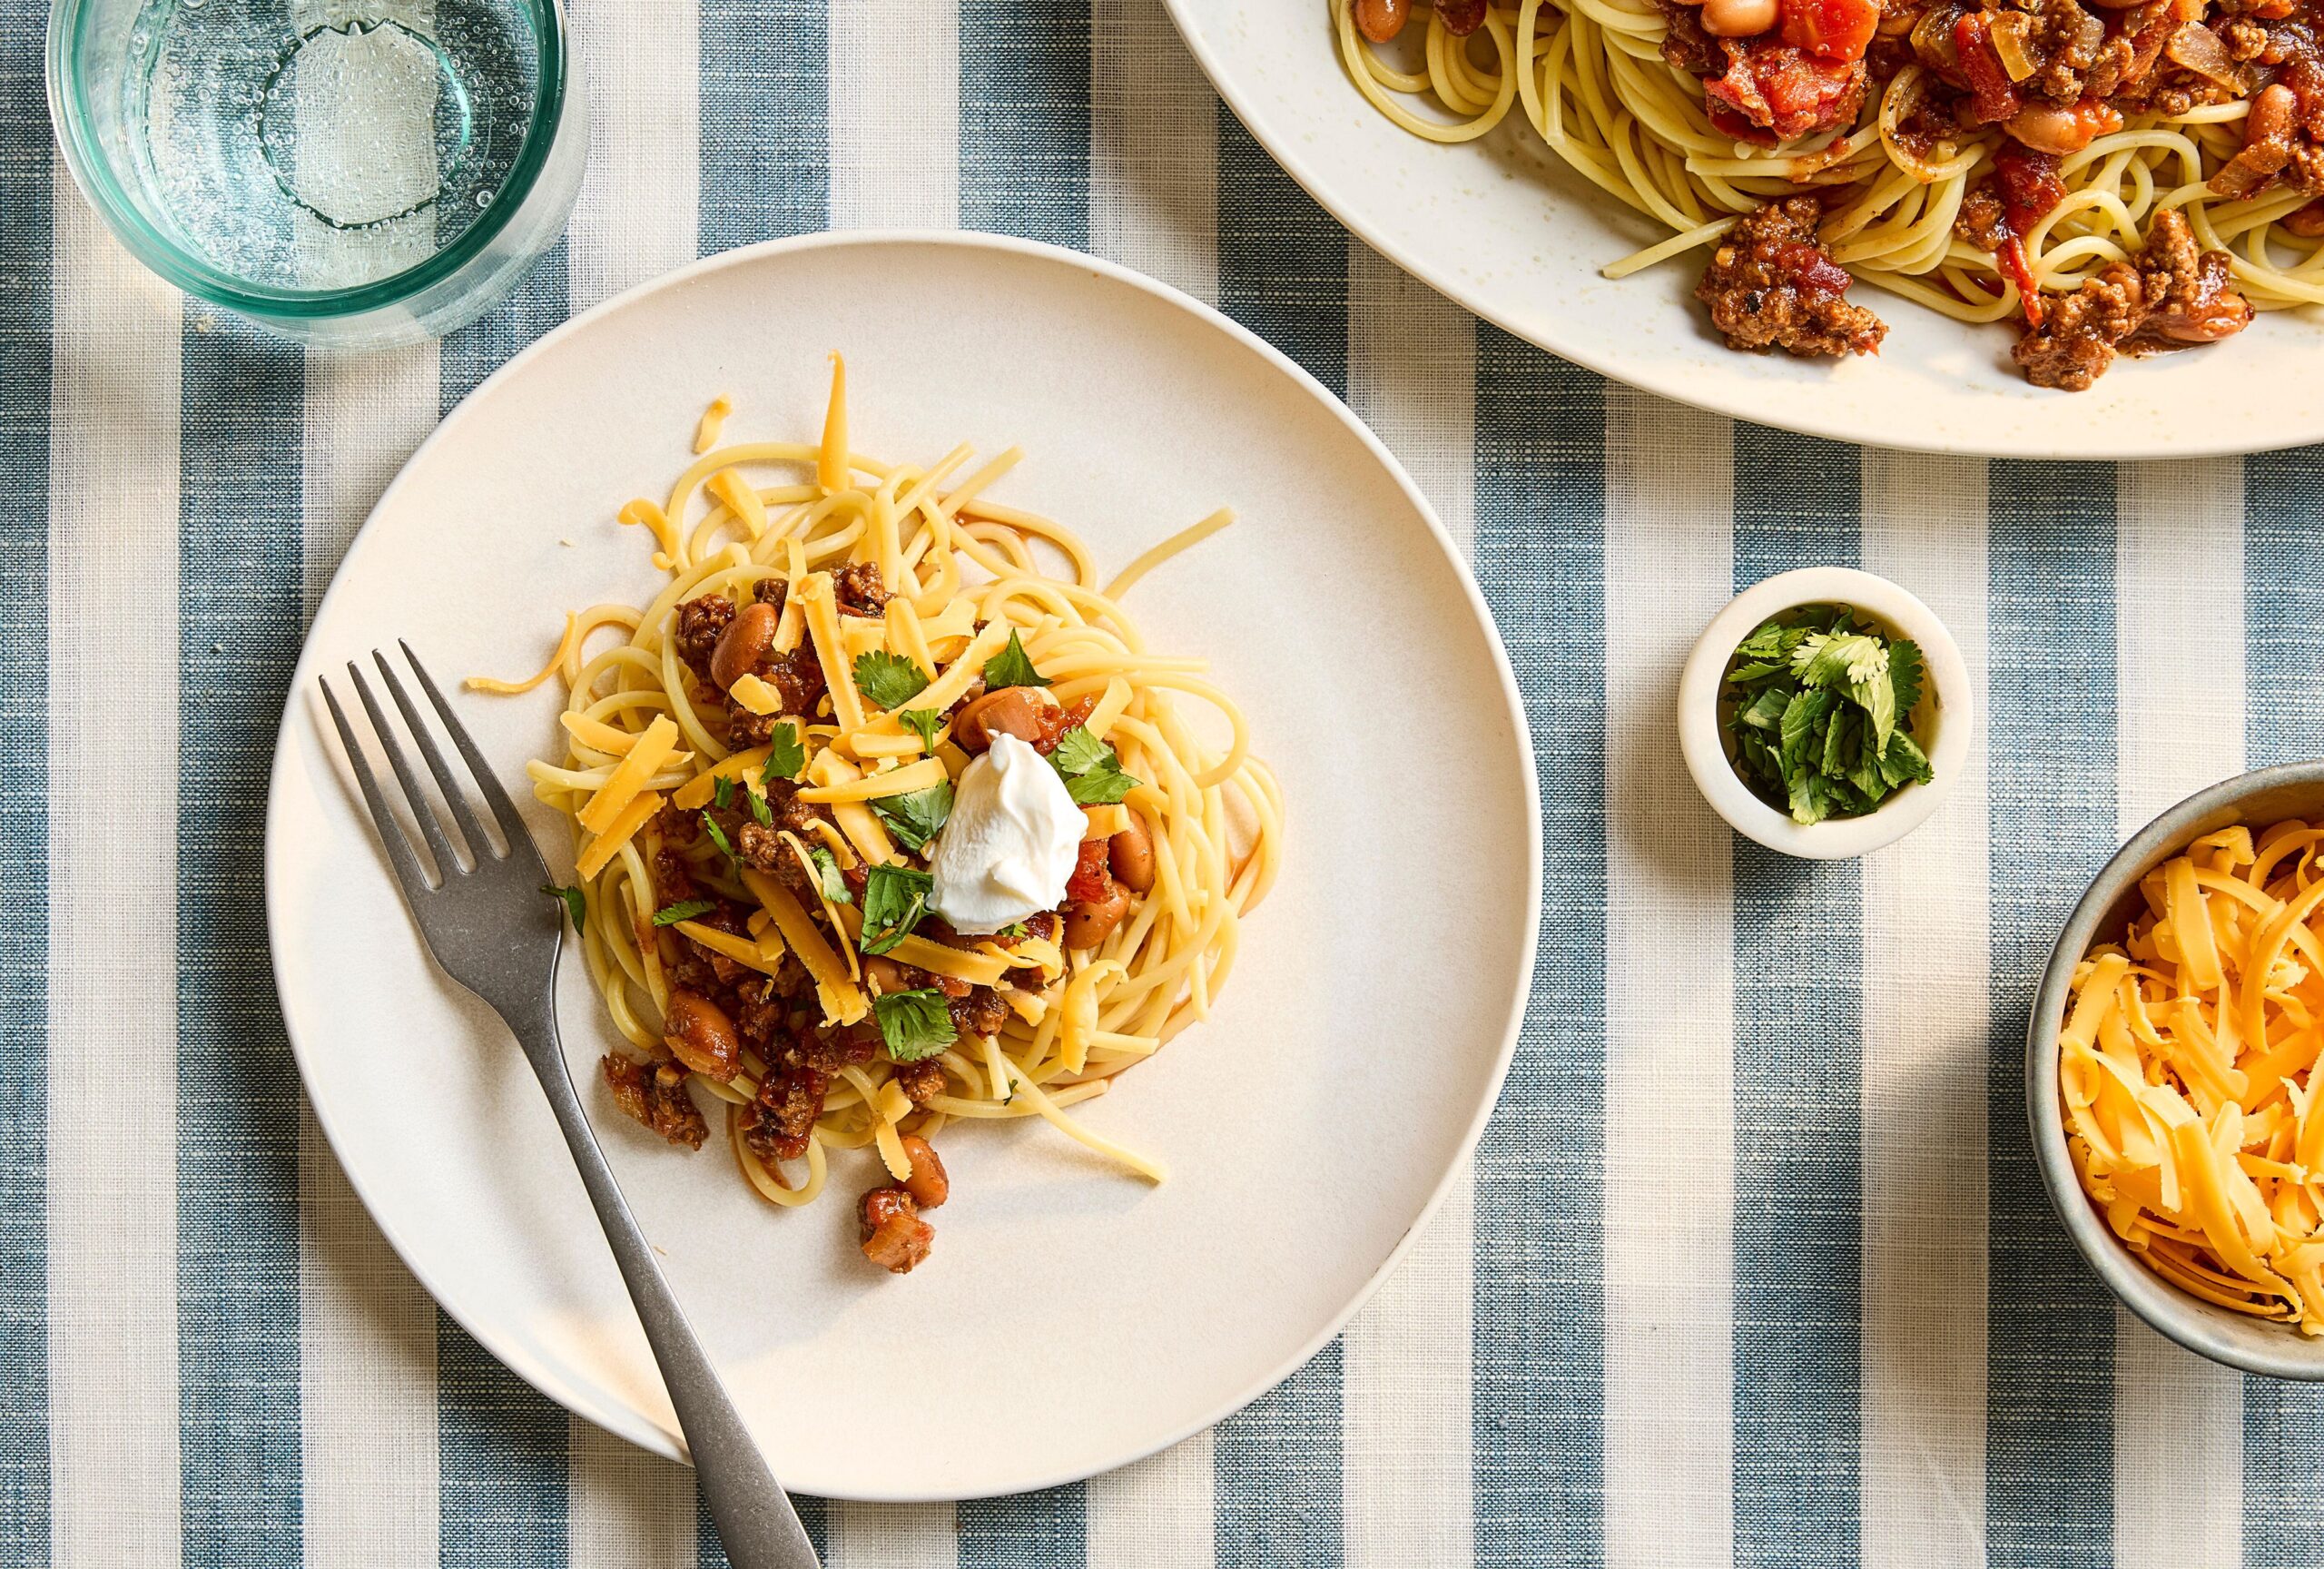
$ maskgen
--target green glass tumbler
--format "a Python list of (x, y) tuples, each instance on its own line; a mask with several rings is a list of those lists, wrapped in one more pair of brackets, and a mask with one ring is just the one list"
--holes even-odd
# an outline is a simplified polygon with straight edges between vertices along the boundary
[(359, 349), (414, 340), (460, 327), (504, 296), (564, 232), (587, 157), (586, 119), (561, 0), (54, 0), (47, 44), (47, 90), (60, 146), (77, 185), (123, 243), (152, 271), (189, 294), (304, 342)]

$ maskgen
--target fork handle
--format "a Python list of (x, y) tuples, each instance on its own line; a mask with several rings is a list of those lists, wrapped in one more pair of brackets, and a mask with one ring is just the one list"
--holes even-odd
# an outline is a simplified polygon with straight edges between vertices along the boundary
[(538, 1030), (540, 1037), (522, 1041), (559, 1124), (628, 1289), (691, 1453), (707, 1506), (734, 1569), (820, 1569), (820, 1559), (796, 1512), (753, 1440), (671, 1291), (626, 1203), (583, 1110), (558, 1043), (553, 1011), (516, 1027), (519, 1035)]

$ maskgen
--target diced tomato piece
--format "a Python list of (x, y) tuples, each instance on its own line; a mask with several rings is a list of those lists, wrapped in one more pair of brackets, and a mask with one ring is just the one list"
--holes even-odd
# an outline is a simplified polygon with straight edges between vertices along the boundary
[(1096, 903), (1103, 901), (1110, 892), (1110, 877), (1108, 868), (1109, 840), (1104, 838), (1086, 839), (1080, 844), (1076, 866), (1067, 886), (1068, 899), (1078, 903)]
[(2041, 295), (2034, 279), (2020, 238), (2013, 235), (2005, 239), (1995, 253), (1996, 261), (2004, 271), (2016, 285), (2020, 293), (2022, 309), (2029, 326), (2039, 327), (2043, 320), (2044, 309)]
[(1852, 282), (1852, 277), (1817, 245), (1796, 242), (1778, 247), (1773, 258), (1776, 266), (1790, 277), (1798, 290), (1804, 294), (1837, 295), (1845, 292)]
[(2023, 100), (1991, 44), (1988, 17), (1981, 12), (1971, 12), (1955, 24), (1955, 44), (1960, 68), (1973, 94), (1964, 123), (1969, 124), (1997, 123), (2012, 118), (2023, 106)]
[(1994, 184), (2004, 206), (2005, 222), (2013, 233), (2022, 239), (2065, 197), (2066, 191), (2058, 175), (2058, 158), (2053, 154), (2030, 149), (2010, 141), (1995, 154)]
[(1845, 63), (1862, 58), (1876, 30), (1880, 11), (1873, 0), (1781, 0), (1779, 12), (1782, 41), (1821, 59)]
[(1713, 123), (1725, 131), (1732, 122), (1722, 117), (1721, 108), (1758, 133), (1741, 133), (1750, 141), (1791, 141), (1839, 123), (1853, 115), (1861, 102), (1865, 74), (1862, 61), (1842, 64), (1820, 60), (1790, 44), (1768, 39), (1740, 43), (1722, 41), (1731, 63), (1726, 74), (1705, 82), (1706, 101)]

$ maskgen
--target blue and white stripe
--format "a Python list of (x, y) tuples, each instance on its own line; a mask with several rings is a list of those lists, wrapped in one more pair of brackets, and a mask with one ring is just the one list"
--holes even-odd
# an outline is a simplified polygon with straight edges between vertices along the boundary
[[(1974, 745), (1949, 799), (1916, 834), (1863, 863), (1865, 1001), (1861, 1022), (1863, 1204), (1861, 1536), (1864, 1564), (1887, 1569), (1980, 1562), (1984, 1536), (1986, 1231), (1986, 1062), (1989, 1047), (1986, 749)], [(1956, 635), (1971, 676), (1973, 709), (1985, 714), (1987, 466), (1972, 459), (1866, 451), (1861, 464), (1863, 565), (1918, 594)]]
[(0, 10), (0, 385), (11, 404), (0, 429), (0, 469), (14, 502), (0, 516), (0, 748), (24, 770), (0, 803), (0, 874), (10, 895), (0, 923), (0, 1560), (34, 1566), (48, 1562), (52, 1527), (52, 1336), (47, 1309), (53, 1267), (48, 1192), (53, 1079), (44, 1060), (53, 1024), (45, 973), (50, 966), (49, 690), (47, 649), (51, 597), (48, 502), (53, 480), (48, 415), (54, 372), (52, 156), (40, 110), (41, 6), (12, 0)]
[[(2324, 756), (2324, 573), (2317, 563), (2313, 530), (2324, 499), (2324, 450), (2309, 449), (2250, 457), (2243, 465), (2242, 595), (2245, 758), (2252, 766)], [(2324, 1533), (2324, 1469), (2315, 1460), (2324, 1450), (2324, 1389), (2251, 1377), (2245, 1382), (2241, 1429), (2243, 1561), (2253, 1569), (2287, 1569), (2310, 1561)]]
[(228, 319), (197, 311), (181, 333), (178, 708), (202, 721), (182, 731), (177, 755), (176, 1217), (182, 1553), (201, 1568), (298, 1564), (303, 1546), (303, 1449), (300, 1396), (299, 1090), (268, 968), (260, 865), (271, 744), (303, 627), (300, 438), (303, 365), (297, 350)]
[[(1984, 462), (1835, 449), (1671, 407), (1580, 372), (1470, 319), (1344, 235), (1219, 107), (1152, 0), (939, 1), (610, 0), (576, 17), (597, 147), (568, 243), (501, 313), (449, 342), (364, 361), (300, 357), (177, 301), (117, 252), (52, 166), (37, 76), (41, 6), (0, 0), (0, 469), (18, 506), (0, 520), (0, 1560), (11, 1564), (723, 1565), (687, 1474), (566, 1418), (446, 1322), (386, 1250), (299, 1101), (266, 972), (256, 863), (267, 746), (302, 621), (377, 491), (448, 402), (562, 316), (703, 252), (830, 224), (991, 228), (1090, 248), (1223, 305), (1340, 390), (1403, 459), (1472, 558), (1524, 687), (1542, 784), (1546, 862), (1541, 963), (1514, 1071), (1472, 1178), (1339, 1343), (1249, 1411), (1134, 1468), (1035, 1497), (910, 1508), (807, 1505), (836, 1565), (1961, 1564), (2312, 1565), (2324, 1523), (2324, 1398), (2193, 1361), (2119, 1315), (2066, 1248), (2027, 1165), (2018, 1057), (2031, 980), (2081, 879), (2124, 832), (2209, 778), (2324, 748), (2324, 566), (2309, 538), (2324, 488), (2317, 452), (2150, 469)], [(1789, 565), (1856, 560), (1914, 588), (1962, 638), (1988, 730), (1947, 805), (1913, 839), (1853, 867), (1797, 868), (1738, 844), (1696, 800), (1669, 745), (1670, 684), (1695, 631), (1735, 587)], [(56, 744), (104, 704), (104, 755)], [(153, 1072), (119, 1071), (123, 1034)]]
[[(1734, 845), (1734, 1184), (1733, 1199), (1734, 1559), (1738, 1566), (1801, 1565), (1856, 1559), (1860, 1548), (1859, 1508), (1862, 1152), (1861, 1134), (1862, 867), (1857, 862), (1803, 863), (1737, 837)], [(1861, 472), (1855, 450), (1748, 424), (1735, 428), (1734, 586), (1738, 591), (1779, 572), (1815, 564), (1855, 566), (1860, 558)]]
[(1475, 569), (1524, 693), (1541, 789), (1545, 884), (1533, 990), (1508, 1081), (1475, 1157), (1472, 1355), (1473, 1539), (1480, 1564), (1598, 1564), (1610, 1495), (1605, 1414), (1611, 1361), (1608, 1333), (1610, 1228), (1604, 1178), (1613, 1049), (1606, 966), (1610, 917), (1607, 814), (1611, 802), (1607, 607), (1610, 595), (1606, 384), (1489, 326), (1475, 328)]
[(1989, 1241), (1985, 1513), (1989, 1559), (2000, 1569), (2035, 1565), (2102, 1569), (2113, 1560), (2113, 1313), (2110, 1299), (2057, 1226), (2033, 1166), (2024, 1110), (2023, 1045), (2031, 993), (2066, 911), (2116, 840), (2115, 474), (2104, 466), (1994, 462), (1990, 478), (1988, 548), (1991, 1053), (1988, 1064)]

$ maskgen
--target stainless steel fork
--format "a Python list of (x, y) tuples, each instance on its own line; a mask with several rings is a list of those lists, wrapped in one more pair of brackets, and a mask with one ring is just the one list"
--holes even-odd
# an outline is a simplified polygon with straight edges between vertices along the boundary
[(493, 1007), (514, 1033), (547, 1095), (620, 1268), (692, 1453), (705, 1500), (734, 1569), (817, 1569), (819, 1560), (793, 1507), (767, 1466), (666, 1284), (617, 1186), (580, 1103), (560, 1047), (553, 992), (565, 919), (562, 904), (548, 895), (549, 873), (517, 811), (410, 646), (399, 644), (508, 844), (497, 851), (467, 800), (467, 792), (384, 653), (374, 651), (373, 661), (440, 792), (468, 853), (463, 865), (360, 668), (350, 661), (348, 674), (439, 873), (431, 883), (411, 842), (389, 805), (346, 715), (326, 680), (320, 683), (350, 765), (429, 952), (442, 971)]

